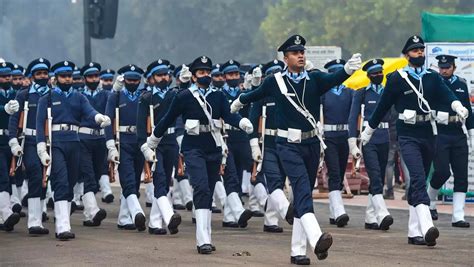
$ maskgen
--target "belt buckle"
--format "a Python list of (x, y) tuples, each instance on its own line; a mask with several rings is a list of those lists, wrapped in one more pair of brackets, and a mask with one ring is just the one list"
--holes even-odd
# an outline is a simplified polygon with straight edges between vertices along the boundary
[(342, 131), (344, 127), (345, 126), (341, 124), (337, 124), (339, 125), (336, 125), (336, 130), (338, 131)]
[(60, 125), (60, 130), (64, 131), (68, 131), (70, 129), (69, 125)]
[(98, 129), (92, 129), (91, 134), (94, 135), (100, 135), (100, 130)]
[(127, 126), (126, 131), (126, 132), (131, 133), (135, 133), (136, 131), (136, 126)]

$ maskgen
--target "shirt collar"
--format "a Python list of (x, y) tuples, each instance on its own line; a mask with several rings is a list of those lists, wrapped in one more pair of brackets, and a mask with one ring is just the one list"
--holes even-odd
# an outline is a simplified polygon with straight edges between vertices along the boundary
[(86, 86), (84, 89), (83, 93), (86, 95), (94, 97), (94, 96), (98, 94), (100, 89), (98, 87), (96, 90), (92, 90), (90, 89)]
[(189, 88), (189, 89), (192, 93), (197, 92), (202, 96), (206, 97), (212, 92), (216, 91), (216, 89), (212, 87), (208, 87), (207, 89), (199, 88), (198, 88), (196, 84), (192, 84)]
[(455, 75), (453, 75), (446, 81), (449, 81), (450, 84), (452, 84), (459, 78)]
[(135, 101), (140, 95), (141, 91), (137, 89), (134, 93), (133, 93), (129, 91), (124, 87), (122, 90), (122, 91), (131, 101)]
[(407, 72), (409, 75), (418, 80), (420, 80), (425, 74), (430, 73), (424, 66), (416, 68), (408, 66), (402, 69)]
[(56, 87), (52, 90), (55, 90), (53, 91), (61, 95), (65, 95), (67, 97), (71, 96), (69, 95), (74, 91), (74, 87), (73, 89), (72, 85), (68, 91), (63, 91), (58, 87)]
[(383, 92), (384, 86), (381, 84), (378, 85), (371, 83), (365, 88), (368, 92), (368, 90), (373, 90), (375, 93), (380, 94)]
[(161, 98), (164, 98), (169, 89), (167, 86), (165, 90), (163, 90), (155, 86), (153, 86), (152, 92), (153, 96), (154, 94), (158, 94)]
[(227, 93), (233, 97), (236, 97), (240, 92), (240, 87), (229, 87), (226, 83), (223, 87), (223, 88)]
[(43, 87), (35, 83), (33, 83), (30, 88), (29, 91), (30, 94), (35, 93), (37, 93), (42, 96), (43, 95), (49, 92), (50, 88), (47, 86), (43, 86)]
[(287, 70), (289, 69), (286, 69), (282, 74), (282, 76), (286, 76), (294, 82), (296, 83), (300, 83), (298, 82), (304, 79), (309, 80), (310, 80), (310, 78), (307, 71), (305, 69), (303, 72), (297, 73), (292, 73)]

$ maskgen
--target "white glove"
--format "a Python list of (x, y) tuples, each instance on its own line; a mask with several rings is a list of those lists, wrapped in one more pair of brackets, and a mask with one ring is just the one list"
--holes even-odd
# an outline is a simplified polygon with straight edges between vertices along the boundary
[(115, 144), (115, 140), (111, 140), (113, 139), (106, 141), (106, 146), (108, 150), (108, 155), (107, 157), (108, 161), (112, 161), (116, 163), (119, 163), (120, 157), (120, 155)]
[(177, 141), (179, 147), (179, 151), (181, 150), (181, 146), (184, 135), (180, 135), (176, 137), (176, 141)]
[(367, 126), (361, 134), (360, 140), (361, 138), (362, 145), (366, 145), (370, 140), (375, 129), (374, 129), (369, 126)]
[(6, 105), (5, 103), (4, 109), (7, 114), (11, 115), (17, 112), (18, 112), (19, 108), (19, 102), (16, 100), (10, 100)]
[(148, 143), (144, 143), (141, 147), (141, 151), (143, 154), (146, 161), (151, 162), (156, 162), (156, 155), (154, 151), (146, 144)]
[(244, 103), (243, 105), (240, 101), (240, 95), (239, 98), (238, 98), (232, 102), (231, 107), (230, 105), (230, 109), (231, 113), (236, 113), (241, 109), (244, 107)]
[(251, 85), (255, 87), (259, 86), (261, 84), (262, 76), (262, 71), (260, 67), (255, 67), (252, 73)]
[(146, 142), (149, 148), (153, 149), (157, 149), (156, 148), (160, 142), (162, 138), (161, 137), (159, 138), (155, 136), (154, 136), (153, 132), (147, 139), (147, 142)]
[(19, 145), (18, 140), (17, 138), (12, 138), (8, 143), (11, 149), (11, 151), (12, 155), (18, 157), (22, 155), (23, 154), (23, 150), (21, 146)]
[(352, 57), (348, 60), (344, 66), (344, 69), (348, 75), (352, 75), (355, 71), (361, 68), (362, 61), (361, 58), (361, 54), (359, 53), (355, 53), (357, 54), (352, 55)]
[(456, 112), (458, 116), (464, 119), (466, 119), (469, 115), (469, 111), (462, 105), (460, 101), (456, 100), (451, 103), (451, 106), (452, 110)]
[(254, 138), (250, 139), (250, 144), (252, 156), (252, 159), (256, 162), (261, 162), (262, 160), (262, 155), (260, 147), (258, 142), (258, 138)]
[(122, 90), (122, 89), (124, 86), (124, 76), (122, 75), (118, 75), (113, 85), (113, 91), (118, 91)]
[(244, 89), (248, 90), (251, 89), (252, 85), (252, 74), (246, 73), (244, 77), (244, 81), (243, 85)]
[(251, 134), (253, 131), (253, 126), (249, 119), (245, 118), (242, 118), (239, 123), (239, 128), (246, 132), (247, 134)]
[(45, 142), (41, 142), (37, 144), (37, 153), (43, 166), (47, 166), (51, 163), (51, 159), (49, 154), (47, 152), (46, 148), (46, 144)]
[(108, 116), (104, 115), (100, 114), (95, 115), (95, 122), (100, 125), (101, 128), (104, 128), (110, 125), (111, 125), (111, 120)]
[(189, 82), (192, 76), (192, 74), (189, 69), (184, 63), (180, 72), (179, 79), (182, 83), (186, 83)]
[(359, 148), (357, 146), (357, 138), (353, 137), (349, 138), (348, 139), (349, 150), (351, 154), (354, 158), (359, 159), (361, 156), (361, 152)]
[(468, 132), (469, 137), (468, 144), (471, 150), (474, 149), (474, 129), (469, 129)]
[(315, 68), (314, 65), (310, 60), (306, 60), (305, 67), (304, 67), (306, 71), (310, 71), (314, 69)]

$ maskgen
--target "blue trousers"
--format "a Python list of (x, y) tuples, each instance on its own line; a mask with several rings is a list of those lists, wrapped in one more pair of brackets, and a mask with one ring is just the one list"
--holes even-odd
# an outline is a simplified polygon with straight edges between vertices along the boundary
[(263, 159), (263, 163), (262, 170), (264, 174), (266, 181), (267, 187), (269, 194), (270, 194), (277, 189), (283, 189), (286, 177), (283, 167), (281, 163), (276, 149), (274, 148), (265, 147)]
[(51, 186), (54, 193), (54, 201), (60, 201), (64, 200), (68, 201), (72, 201), (73, 195), (73, 188), (77, 181), (79, 176), (80, 158), (81, 149), (80, 148), (80, 142), (76, 141), (58, 142), (53, 141), (52, 152)]
[(84, 183), (84, 194), (88, 192), (96, 193), (99, 189), (98, 182), (103, 172), (103, 168), (104, 164), (105, 156), (107, 152), (104, 139), (85, 139), (80, 141), (81, 147), (81, 173), (82, 179)]
[(125, 198), (132, 194), (137, 195), (139, 188), (140, 184), (140, 180), (144, 165), (144, 157), (137, 143), (120, 143), (120, 164), (118, 168), (120, 184), (122, 188), (122, 193)]
[(327, 145), (327, 149), (325, 151), (325, 161), (328, 172), (328, 187), (329, 191), (342, 190), (343, 186), (343, 181), (346, 169), (348, 159), (349, 149), (347, 141), (347, 136), (343, 136), (339, 137), (325, 137), (325, 144)]
[(28, 179), (28, 198), (35, 198), (39, 197), (42, 199), (45, 199), (46, 189), (42, 187), (42, 179), (43, 167), (39, 158), (37, 152), (36, 144), (25, 143), (23, 161), (24, 166), (25, 164), (25, 174)]
[(190, 183), (193, 188), (193, 202), (196, 209), (211, 209), (212, 205), (212, 199), (215, 186), (216, 183), (220, 178), (219, 172), (221, 163), (222, 156), (221, 152), (217, 152), (209, 153), (199, 149), (190, 149), (183, 152), (187, 170), (189, 175)]
[(313, 206), (312, 192), (314, 187), (316, 178), (320, 155), (320, 143), (305, 144), (278, 143), (276, 144), (279, 157), (283, 167), (291, 183), (294, 200), (294, 215), (297, 219), (309, 212), (314, 213)]
[(227, 195), (231, 194), (231, 193), (235, 192), (239, 194), (241, 191), (241, 185), (239, 182), (239, 177), (236, 166), (233, 151), (229, 150), (227, 159), (226, 164), (226, 166), (223, 177), (224, 185)]
[[(253, 160), (252, 159), (250, 146), (249, 142), (243, 142), (234, 143), (228, 142), (229, 151), (231, 151), (233, 155), (232, 157), (234, 162), (237, 175), (239, 184), (240, 186), (242, 183), (243, 171), (245, 170), (250, 172), (252, 169)], [(230, 158), (226, 159), (229, 163)]]
[(426, 177), (429, 172), (431, 163), (433, 159), (434, 149), (434, 138), (418, 138), (406, 136), (399, 136), (398, 138), (400, 147), (400, 151), (404, 160), (410, 175), (410, 185), (407, 198), (409, 205), (414, 206), (421, 204), (430, 205), (430, 200), (426, 190)]
[(12, 156), (9, 145), (4, 144), (6, 145), (0, 145), (0, 192), (7, 192), (11, 195), (11, 187), (9, 173), (9, 169), (11, 161)]
[(389, 143), (385, 143), (379, 144), (374, 144), (368, 143), (362, 147), (362, 151), (366, 170), (369, 177), (370, 182), (369, 189), (369, 193), (373, 195), (382, 194), (383, 190), (385, 173), (388, 159)]
[(156, 156), (157, 160), (155, 172), (153, 174), (154, 194), (155, 198), (159, 198), (168, 194), (173, 172), (173, 168), (178, 160), (178, 145), (159, 145), (156, 151)]
[(436, 137), (434, 158), (433, 162), (434, 168), (434, 172), (430, 184), (434, 189), (440, 189), (449, 178), (451, 176), (450, 165), (453, 172), (454, 178), (454, 192), (467, 192), (468, 186), (468, 163), (469, 149), (467, 143), (467, 139), (465, 135), (445, 135), (441, 134)]

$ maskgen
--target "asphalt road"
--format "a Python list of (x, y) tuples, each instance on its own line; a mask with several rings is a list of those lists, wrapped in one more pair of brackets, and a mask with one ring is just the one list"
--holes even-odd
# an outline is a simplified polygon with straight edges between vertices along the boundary
[[(117, 230), (116, 221), (118, 210), (118, 201), (112, 204), (101, 204), (109, 214), (100, 227), (88, 228), (82, 226), (83, 215), (77, 211), (71, 216), (72, 228), (76, 235), (76, 240), (64, 242), (57, 241), (54, 237), (53, 212), (49, 211), (50, 221), (44, 224), (51, 232), (48, 236), (38, 237), (29, 237), (26, 228), (26, 218), (23, 218), (12, 233), (0, 232), (0, 266), (83, 266), (87, 265), (116, 266), (169, 266), (227, 266), (231, 265), (272, 266), (289, 265), (291, 228), (284, 220), (281, 224), (285, 227), (284, 233), (272, 234), (262, 232), (264, 218), (252, 218), (247, 229), (230, 230), (221, 228), (222, 214), (214, 214), (212, 220), (213, 227), (212, 238), (217, 251), (210, 255), (199, 255), (196, 250), (195, 241), (195, 229), (191, 221), (191, 212), (181, 211), (183, 222), (177, 235), (154, 236), (144, 232)], [(466, 229), (451, 228), (450, 216), (441, 214), (440, 219), (436, 224), (440, 230), (440, 238), (435, 248), (407, 245), (407, 230), (408, 212), (404, 210), (390, 210), (396, 221), (389, 232), (363, 230), (365, 208), (346, 206), (346, 210), (350, 216), (349, 226), (341, 229), (329, 225), (327, 204), (315, 203), (316, 214), (323, 230), (332, 233), (334, 242), (326, 261), (318, 261), (308, 248), (308, 254), (311, 259), (311, 265), (330, 266), (474, 266), (474, 228)], [(150, 209), (144, 208), (148, 216)], [(466, 218), (473, 223), (474, 218)]]

